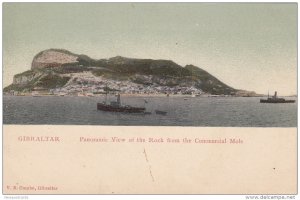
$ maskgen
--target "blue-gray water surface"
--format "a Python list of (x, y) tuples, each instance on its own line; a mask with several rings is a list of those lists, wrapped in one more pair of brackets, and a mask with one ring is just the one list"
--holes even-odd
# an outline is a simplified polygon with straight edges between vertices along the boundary
[[(175, 97), (122, 97), (122, 103), (134, 106), (145, 106), (147, 110), (153, 113), (148, 115), (138, 114), (114, 113), (110, 112), (98, 111), (96, 107), (97, 102), (103, 102), (104, 96), (96, 97), (76, 97), (66, 96), (62, 97), (58, 96), (39, 97), (23, 96), (4, 96), (3, 102), (4, 106), (3, 115), (3, 124), (30, 124), (71, 125), (120, 125), (143, 126), (188, 126), (235, 127), (297, 127), (297, 103), (271, 104), (267, 104), (259, 103), (259, 98), (231, 97), (199, 97), (193, 98)], [(167, 115), (159, 115), (155, 114), (155, 110), (167, 111)], [(116, 97), (110, 97), (109, 100), (114, 100)], [(148, 102), (147, 104), (143, 103), (145, 98)]]

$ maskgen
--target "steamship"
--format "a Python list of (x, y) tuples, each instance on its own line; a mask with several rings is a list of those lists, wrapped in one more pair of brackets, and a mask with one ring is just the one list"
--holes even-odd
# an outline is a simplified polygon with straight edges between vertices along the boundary
[(278, 98), (277, 96), (277, 92), (276, 90), (274, 96), (271, 97), (270, 98), (268, 93), (268, 98), (266, 99), (260, 99), (260, 103), (293, 103), (296, 101), (294, 100), (287, 100), (283, 98)]
[(117, 94), (117, 101), (111, 101), (110, 104), (107, 104), (106, 100), (102, 103), (97, 103), (97, 110), (100, 110), (110, 112), (116, 112), (133, 113), (145, 113), (145, 107), (135, 107), (128, 105), (122, 105), (121, 103), (121, 99), (120, 94)]

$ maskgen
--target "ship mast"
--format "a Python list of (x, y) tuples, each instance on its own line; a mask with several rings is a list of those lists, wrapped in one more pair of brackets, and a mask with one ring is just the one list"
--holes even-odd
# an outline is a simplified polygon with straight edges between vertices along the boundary
[(117, 94), (117, 102), (120, 107), (121, 105), (121, 96), (120, 98), (121, 89), (120, 84), (118, 88), (120, 88), (117, 90), (119, 90)]
[(117, 96), (117, 102), (120, 107), (121, 105), (120, 93), (118, 93)]
[(106, 82), (105, 92), (106, 90), (105, 95), (105, 104), (107, 104), (107, 99), (108, 87)]

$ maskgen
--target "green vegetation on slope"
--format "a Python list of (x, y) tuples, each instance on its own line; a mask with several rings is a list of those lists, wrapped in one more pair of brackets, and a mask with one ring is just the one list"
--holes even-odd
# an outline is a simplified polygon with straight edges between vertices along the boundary
[[(78, 55), (62, 49), (52, 49), (50, 50), (72, 55), (77, 56), (77, 62), (64, 64), (59, 67), (47, 67), (39, 69), (29, 70), (15, 76), (15, 78), (25, 76), (35, 78), (28, 83), (19, 85), (13, 84), (5, 88), (5, 91), (31, 89), (35, 87), (42, 87), (46, 89), (61, 87), (65, 85), (70, 78), (68, 77), (60, 76), (60, 74), (80, 73), (86, 71), (91, 71), (94, 76), (102, 76), (109, 79), (120, 80), (126, 80), (145, 85), (149, 85), (154, 84), (173, 87), (179, 85), (185, 85), (188, 87), (192, 85), (208, 93), (215, 94), (230, 94), (238, 91), (223, 83), (213, 76), (204, 70), (192, 65), (188, 65), (183, 67), (170, 60), (135, 59), (118, 56), (108, 59), (95, 60), (85, 55)], [(33, 58), (36, 58), (46, 51), (42, 51)]]
[(49, 74), (38, 80), (38, 82), (36, 84), (37, 87), (41, 87), (47, 89), (51, 89), (61, 87), (63, 86), (69, 81), (70, 77), (62, 77), (58, 75), (54, 74)]

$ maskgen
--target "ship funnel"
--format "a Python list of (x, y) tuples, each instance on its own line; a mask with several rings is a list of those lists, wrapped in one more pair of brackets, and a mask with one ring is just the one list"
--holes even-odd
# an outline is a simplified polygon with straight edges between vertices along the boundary
[(274, 97), (277, 98), (277, 91), (275, 91)]

